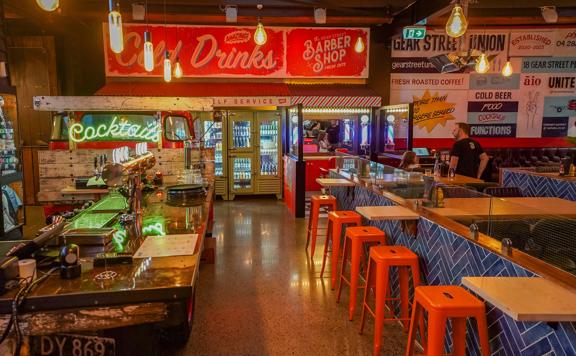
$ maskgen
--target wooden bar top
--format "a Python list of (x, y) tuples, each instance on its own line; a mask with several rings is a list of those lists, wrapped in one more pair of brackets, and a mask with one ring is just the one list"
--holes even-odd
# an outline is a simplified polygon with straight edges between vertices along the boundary
[(85, 194), (106, 194), (110, 191), (106, 188), (85, 189), (77, 189), (73, 187), (67, 187), (61, 189), (61, 193), (64, 194), (70, 195), (71, 194), (76, 194), (80, 195)]
[[(132, 264), (116, 264), (105, 267), (95, 267), (91, 270), (83, 272), (77, 279), (63, 280), (57, 273), (38, 285), (28, 297), (26, 304), (23, 308), (24, 312), (113, 305), (121, 305), (129, 303), (143, 303), (187, 299), (192, 297), (198, 273), (200, 254), (203, 245), (213, 199), (213, 187), (208, 189), (204, 203), (187, 208), (168, 204), (165, 190), (161, 190), (144, 195), (142, 204), (143, 210), (136, 223), (142, 229), (138, 236), (130, 237), (128, 232), (123, 236), (114, 236), (115, 250), (123, 252), (135, 252), (144, 240), (144, 229), (157, 229), (157, 235), (192, 234), (199, 234), (194, 255), (146, 258), (134, 258)], [(0, 297), (0, 314), (10, 314), (15, 290), (11, 290)], [(98, 280), (96, 276), (107, 269), (118, 274), (111, 280)], [(0, 242), (0, 251), (7, 250), (9, 242)]]
[(333, 178), (317, 178), (316, 181), (318, 184), (324, 187), (336, 187), (355, 186), (355, 183), (347, 179)]
[(491, 304), (492, 304), (517, 321), (532, 321), (563, 322), (576, 321), (576, 293), (544, 278), (536, 277), (462, 277), (462, 283), (467, 287)]
[(419, 220), (419, 215), (412, 210), (401, 206), (360, 206), (356, 207), (356, 211), (367, 219), (372, 221), (379, 220)]
[(506, 168), (504, 169), (515, 173), (520, 173), (538, 176), (565, 181), (571, 182), (572, 183), (576, 183), (576, 177), (574, 176), (560, 176), (558, 172), (538, 172), (533, 169), (525, 168)]
[(444, 198), (444, 208), (436, 208), (422, 207), (425, 209), (445, 217), (456, 219), (463, 218), (482, 217), (513, 218), (536, 217), (550, 215), (569, 217), (576, 217), (576, 202), (554, 197), (526, 197), (504, 198), (495, 198), (484, 197), (480, 198)]

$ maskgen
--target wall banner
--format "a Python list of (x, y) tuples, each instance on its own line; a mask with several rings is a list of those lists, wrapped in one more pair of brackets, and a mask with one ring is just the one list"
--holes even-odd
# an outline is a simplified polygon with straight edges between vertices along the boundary
[(534, 57), (530, 58), (524, 58), (521, 69), (523, 73), (572, 73), (576, 71), (576, 57), (553, 57), (549, 58), (543, 57)]
[(509, 56), (549, 56), (553, 55), (555, 47), (555, 32), (551, 30), (528, 30), (526, 31), (511, 32), (510, 37), (510, 43)]
[(563, 137), (567, 136), (568, 131), (568, 127), (569, 117), (544, 117), (542, 124), (542, 137)]
[[(169, 49), (172, 62), (179, 58), (185, 77), (297, 78), (367, 78), (369, 53), (370, 33), (368, 28), (302, 28), (266, 27), (268, 41), (262, 46), (256, 45), (253, 40), (254, 27), (226, 26), (206, 26), (162, 25), (124, 24), (124, 51), (120, 54), (113, 53), (109, 47), (107, 25), (103, 25), (103, 30), (105, 49), (105, 68), (107, 77), (161, 77), (163, 73), (164, 52)], [(150, 73), (146, 72), (143, 66), (143, 33), (148, 27), (154, 44), (155, 70)], [(365, 48), (358, 53), (355, 49), (357, 39), (362, 38)]]
[(470, 137), (516, 137), (516, 124), (494, 124), (492, 125), (470, 125)]

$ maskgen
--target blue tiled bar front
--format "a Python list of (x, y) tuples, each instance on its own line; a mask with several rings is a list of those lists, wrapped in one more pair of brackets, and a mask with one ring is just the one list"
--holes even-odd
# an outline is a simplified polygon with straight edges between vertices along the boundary
[(530, 197), (556, 197), (576, 201), (576, 179), (558, 177), (554, 174), (538, 173), (524, 169), (502, 169), (502, 186), (515, 186), (520, 188), (525, 196)]
[[(389, 244), (404, 245), (419, 255), (425, 283), (431, 285), (461, 285), (461, 278), (467, 276), (514, 276), (523, 277), (536, 275), (520, 266), (427, 219), (421, 217), (418, 222), (418, 232), (416, 237), (410, 236), (402, 231), (400, 221), (364, 222), (378, 227), (387, 232)], [(489, 331), (492, 355), (576, 355), (576, 323), (565, 323), (549, 324), (542, 322), (517, 322), (492, 305), (487, 304)], [(339, 210), (353, 210), (358, 206), (384, 206), (395, 205), (392, 201), (365, 187), (355, 186), (352, 191), (347, 188), (332, 188), (332, 194), (338, 198)], [(475, 322), (468, 321), (467, 352), (470, 355), (480, 355)], [(393, 280), (393, 293), (397, 294), (398, 283)], [(447, 333), (446, 343), (451, 346), (450, 333)], [(530, 298), (529, 294), (520, 297)]]

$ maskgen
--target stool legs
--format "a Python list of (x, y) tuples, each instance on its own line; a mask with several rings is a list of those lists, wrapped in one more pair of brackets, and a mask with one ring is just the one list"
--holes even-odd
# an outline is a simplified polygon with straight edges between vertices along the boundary
[(486, 316), (485, 308), (482, 308), (482, 310), (478, 312), (476, 316), (475, 316), (477, 323), (478, 332), (480, 341), (481, 353), (482, 356), (490, 356), (490, 349), (488, 332), (488, 328)]
[(340, 256), (340, 244), (341, 234), (342, 228), (340, 224), (336, 224), (339, 226), (334, 227), (332, 233), (332, 254), (331, 258), (332, 263), (331, 276), (331, 289), (334, 290), (336, 286), (336, 282), (338, 277), (338, 263)]
[(385, 309), (386, 299), (389, 281), (389, 269), (382, 264), (377, 264), (376, 273), (376, 292), (375, 309), (374, 342), (374, 354), (375, 356), (379, 354), (381, 346), (381, 339), (385, 316)]
[(309, 246), (312, 229), (312, 225), (315, 209), (316, 211), (316, 205), (313, 201), (311, 204), (308, 222), (307, 232), (307, 236), (306, 245), (305, 249), (308, 249), (308, 245)]
[(313, 258), (315, 251), (316, 244), (317, 234), (319, 215), (320, 206), (316, 205), (314, 210), (313, 213), (312, 219), (311, 234), (311, 253), (310, 251), (311, 258)]
[(357, 296), (358, 289), (359, 285), (360, 269), (361, 253), (362, 255), (361, 247), (361, 243), (358, 243), (354, 240), (351, 245), (351, 265), (350, 288), (349, 313), (349, 320), (352, 321), (354, 315)]
[(453, 342), (453, 356), (465, 356), (466, 338), (466, 318), (455, 318), (452, 320)]
[[(408, 294), (409, 290), (409, 272), (408, 267), (398, 267), (399, 282), (400, 292), (400, 313), (404, 330), (404, 331), (408, 331), (409, 321), (408, 323), (409, 315), (409, 298)], [(414, 285), (417, 286), (417, 284)]]
[[(413, 356), (415, 352), (414, 342), (416, 339), (417, 325), (421, 325), (419, 321), (423, 319), (422, 316), (423, 312), (422, 307), (418, 303), (416, 299), (413, 304), (412, 311), (411, 321), (409, 329), (408, 339), (408, 343), (405, 355), (408, 356)], [(420, 328), (420, 334), (421, 340), (425, 340), (425, 336), (423, 334), (424, 328)], [(423, 345), (425, 350), (427, 346)]]
[(424, 352), (428, 356), (444, 356), (444, 343), (446, 327), (446, 319), (442, 315), (433, 313), (429, 313), (428, 324), (428, 353)]
[[(320, 273), (320, 278), (323, 278), (323, 275), (325, 268), (326, 261), (328, 253), (328, 247), (330, 242), (332, 238), (332, 233), (331, 233), (334, 227), (334, 225), (339, 225), (337, 224), (333, 224), (331, 220), (329, 218), (327, 225), (326, 232), (326, 236), (323, 255), (321, 272)], [(334, 266), (334, 264), (331, 265)], [(334, 267), (331, 268), (334, 269)]]

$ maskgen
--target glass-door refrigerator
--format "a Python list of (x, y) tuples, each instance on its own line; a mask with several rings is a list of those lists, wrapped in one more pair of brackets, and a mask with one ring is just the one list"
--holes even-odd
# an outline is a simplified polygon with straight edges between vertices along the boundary
[(236, 194), (253, 194), (255, 191), (254, 182), (254, 176), (256, 169), (254, 162), (255, 157), (254, 140), (254, 112), (248, 111), (227, 111), (229, 136), (228, 137), (228, 161), (231, 173), (228, 184), (229, 190), (228, 198), (233, 200)]
[(282, 116), (281, 112), (275, 111), (262, 111), (256, 113), (257, 137), (258, 142), (256, 148), (256, 152), (258, 165), (257, 170), (258, 174), (256, 179), (257, 185), (257, 194), (275, 194), (279, 200), (282, 196), (282, 181), (281, 177), (283, 172), (281, 154), (281, 123)]
[(206, 113), (203, 113), (201, 123), (204, 136), (203, 137), (205, 148), (215, 148), (215, 194), (226, 200), (228, 197), (228, 179), (227, 158), (226, 121), (224, 116), (219, 122), (214, 121), (211, 115), (207, 115)]

